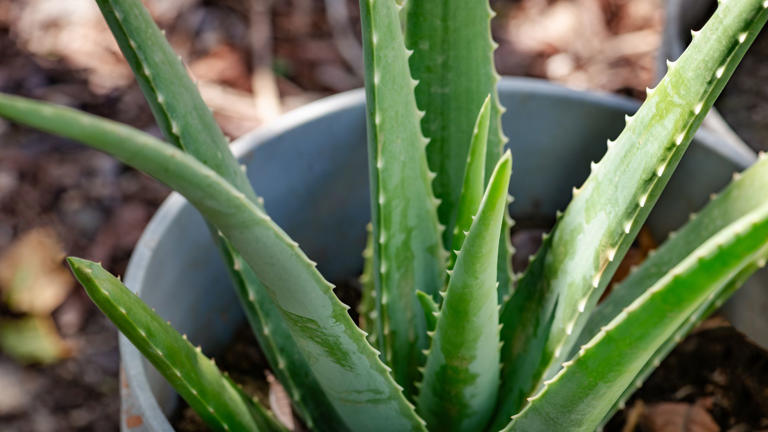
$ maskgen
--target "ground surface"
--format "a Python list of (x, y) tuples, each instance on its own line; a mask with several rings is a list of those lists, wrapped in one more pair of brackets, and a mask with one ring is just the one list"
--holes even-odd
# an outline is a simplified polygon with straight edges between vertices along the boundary
[[(29, 318), (41, 323), (55, 323), (40, 337), (56, 349), (47, 358), (66, 357), (49, 365), (25, 365), (0, 352), (0, 431), (104, 431), (117, 429), (118, 401), (116, 332), (68, 277), (61, 277), (60, 255), (69, 254), (100, 261), (113, 273), (123, 274), (130, 253), (142, 230), (168, 190), (151, 179), (84, 147), (0, 121), (0, 286), (11, 255), (40, 257), (39, 273), (52, 276), (39, 283), (40, 293), (33, 305), (0, 301), (0, 331)], [(349, 15), (336, 18), (331, 25), (321, 0), (250, 1), (145, 0), (198, 81), (202, 92), (225, 132), (233, 138), (276, 117), (280, 113), (326, 95), (361, 86), (355, 0), (347, 1)], [(499, 14), (493, 24), (494, 36), (501, 44), (496, 56), (500, 73), (548, 78), (576, 88), (610, 91), (641, 98), (653, 81), (656, 49), (660, 39), (662, 12), (658, 1), (604, 0), (499, 0), (491, 2)], [(91, 0), (0, 0), (0, 90), (70, 105), (158, 134), (149, 110)], [(699, 431), (688, 424), (670, 429), (648, 422), (655, 418), (710, 418), (723, 429), (754, 430), (767, 427), (764, 408), (751, 402), (768, 398), (758, 390), (768, 388), (765, 354), (740, 339), (727, 326), (699, 332), (680, 348), (630, 404), (630, 426), (650, 430)], [(240, 356), (259, 363), (258, 351), (243, 343), (234, 345)], [(684, 372), (701, 358), (710, 359), (695, 377)], [(262, 381), (256, 380), (255, 389), (267, 393)], [(611, 426), (621, 431), (624, 416)], [(245, 366), (232, 364), (234, 373)]]

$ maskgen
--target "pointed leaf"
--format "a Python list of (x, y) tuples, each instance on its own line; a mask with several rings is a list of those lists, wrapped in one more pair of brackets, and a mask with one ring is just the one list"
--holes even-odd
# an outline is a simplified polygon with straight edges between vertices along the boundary
[(418, 408), (431, 430), (450, 431), (480, 431), (490, 418), (495, 405), (499, 382), (499, 341), (496, 262), (499, 235), (506, 208), (509, 179), (511, 172), (511, 157), (508, 150), (498, 164), (492, 175), (489, 185), (459, 256), (447, 289), (428, 356), (421, 391), (418, 397)]
[[(415, 52), (410, 59), (410, 66), (413, 76), (419, 83), (416, 89), (416, 96), (419, 107), (426, 112), (421, 126), (430, 143), (427, 147), (429, 167), (435, 171), (434, 191), (441, 204), (438, 209), (440, 222), (447, 227), (443, 235), (445, 247), (451, 246), (456, 221), (466, 162), (473, 130), (473, 121), (484, 99), (491, 94), (488, 143), (486, 147), (485, 176), (486, 182), (500, 157), (507, 138), (503, 135), (501, 119), (504, 109), (500, 104), (496, 87), (499, 79), (494, 63), (494, 51), (497, 46), (491, 36), (491, 20), (494, 15), (487, 0), (469, 2), (458, 0), (419, 0), (405, 2), (406, 45)], [(511, 222), (506, 216), (500, 240), (498, 263), (499, 281), (499, 300), (505, 298), (511, 291), (514, 280), (511, 265), (511, 258), (514, 251), (509, 240)]]
[(715, 295), (709, 299), (691, 315), (686, 319), (684, 323), (653, 355), (646, 363), (628, 387), (605, 416), (601, 424), (604, 424), (612, 418), (616, 411), (623, 408), (626, 402), (632, 395), (640, 387), (659, 365), (687, 334), (717, 309), (759, 269), (765, 265), (765, 255), (756, 262), (749, 264), (721, 288), (717, 290)]
[(563, 368), (535, 394), (505, 430), (510, 431), (565, 430), (574, 431), (593, 431), (618, 399), (657, 351), (681, 328), (690, 317), (718, 295), (719, 291), (751, 264), (768, 254), (768, 204), (765, 204), (722, 230), (705, 242), (604, 327), (597, 335), (581, 348), (574, 358), (563, 364)]
[(333, 432), (350, 430), (341, 418), (328, 396), (315, 378), (307, 360), (303, 355), (286, 324), (280, 311), (264, 285), (260, 282), (251, 268), (237, 252), (233, 250), (229, 242), (219, 234), (217, 238), (219, 247), (225, 258), (237, 295), (246, 317), (273, 372), (290, 396), (292, 404), (308, 429), (313, 430)]
[(132, 128), (66, 108), (6, 95), (0, 95), (0, 115), (28, 125), (82, 142), (92, 147), (108, 152), (122, 161), (153, 176), (184, 195), (202, 214), (206, 219), (218, 228), (251, 267), (274, 301), (303, 356), (313, 360), (308, 363), (315, 378), (351, 430), (423, 430), (422, 422), (390, 376), (388, 369), (379, 359), (347, 312), (348, 308), (337, 299), (331, 290), (332, 285), (326, 281), (299, 247), (256, 204), (210, 169), (182, 151)]
[[(221, 132), (211, 112), (205, 104), (180, 59), (174, 52), (142, 4), (134, 0), (97, 0), (98, 4), (120, 47), (129, 63), (161, 129), (169, 141), (206, 164), (252, 200), (258, 202), (247, 178), (228, 148), (228, 141)], [(300, 415), (309, 426), (337, 430), (343, 429), (337, 414), (329, 404), (327, 398), (314, 383), (305, 360), (296, 350), (295, 344), (285, 328), (285, 324), (279, 313), (274, 313), (274, 304), (247, 264), (239, 264), (239, 269), (230, 268), (230, 272), (249, 321), (271, 366), (291, 396)], [(240, 261), (240, 257), (225, 244), (220, 244), (221, 251), (230, 265)], [(299, 397), (299, 389), (295, 382), (302, 383), (305, 391), (313, 393), (311, 398)], [(270, 328), (270, 332), (263, 332), (263, 328)]]
[(69, 258), (68, 262), (75, 276), (95, 303), (154, 366), (212, 429), (223, 431), (281, 431), (285, 430), (259, 402), (246, 395), (207, 358), (184, 337), (178, 333), (117, 279), (95, 263), (77, 258)]
[(406, 45), (415, 52), (409, 61), (413, 76), (419, 83), (416, 89), (418, 106), (426, 112), (421, 125), (430, 142), (427, 149), (429, 165), (437, 174), (434, 186), (436, 196), (442, 201), (439, 209), (440, 221), (448, 227), (444, 237), (446, 246), (453, 244), (450, 240), (455, 224), (467, 157), (473, 132), (473, 123), (484, 100), (491, 94), (490, 130), (485, 160), (487, 180), (500, 157), (505, 139), (501, 131), (501, 115), (504, 109), (499, 105), (496, 87), (499, 77), (494, 66), (493, 53), (497, 45), (491, 38), (490, 21), (494, 14), (487, 0), (470, 2), (455, 0), (421, 0), (406, 2)]
[(490, 94), (483, 104), (478, 115), (473, 132), (465, 167), (464, 178), (458, 203), (456, 223), (452, 239), (451, 252), (451, 259), (448, 268), (452, 270), (456, 259), (456, 251), (460, 250), (466, 235), (472, 223), (473, 218), (477, 212), (484, 193), (485, 177), (485, 160), (490, 118)]
[(437, 204), (431, 188), (432, 175), (429, 171), (424, 148), (427, 141), (422, 135), (419, 122), (421, 115), (417, 108), (413, 90), (415, 83), (411, 77), (396, 4), (391, 0), (360, 0), (366, 77), (369, 159), (374, 245), (375, 284), (377, 288), (377, 308), (380, 312), (380, 342), (387, 362), (392, 368), (396, 381), (404, 387), (407, 395), (412, 395), (418, 374), (417, 368), (425, 361), (421, 350), (427, 348), (426, 323), (415, 293), (420, 290), (435, 297), (443, 284), (447, 257), (441, 239), (441, 228), (437, 216)]
[(228, 147), (228, 141), (219, 128), (210, 110), (203, 101), (180, 58), (173, 50), (140, 0), (95, 0), (98, 5), (120, 48), (133, 71), (158, 124), (168, 141), (189, 153), (218, 173), (255, 202), (256, 197), (247, 178)]
[[(533, 392), (546, 377), (552, 376), (570, 350), (591, 311), (670, 177), (702, 119), (768, 16), (761, 0), (745, 0), (724, 2), (659, 84), (634, 117), (628, 118), (627, 126), (599, 163), (594, 165), (591, 175), (580, 189), (575, 190), (574, 196), (552, 236), (551, 247), (538, 254), (543, 262), (543, 272), (538, 277), (524, 277), (502, 311), (503, 371), (502, 397), (494, 425), (500, 428), (520, 407), (519, 395)], [(532, 308), (537, 310), (535, 319), (520, 322), (521, 309)], [(520, 332), (527, 332), (534, 327), (544, 339), (521, 338)], [(518, 373), (520, 369), (533, 370), (532, 374), (525, 376)], [(533, 295), (541, 300), (537, 305), (528, 301)]]
[(431, 332), (435, 330), (437, 321), (437, 315), (439, 312), (439, 308), (437, 304), (434, 300), (432, 296), (426, 294), (420, 291), (417, 291), (417, 297), (422, 307), (425, 318), (427, 325), (427, 331)]
[(378, 347), (378, 343), (377, 336), (378, 330), (376, 303), (376, 291), (373, 274), (374, 270), (372, 225), (369, 223), (366, 227), (367, 232), (366, 245), (363, 253), (364, 265), (360, 280), (362, 295), (360, 303), (358, 307), (359, 321), (359, 327), (368, 334), (367, 338), (373, 347)]
[(623, 281), (613, 288), (610, 295), (593, 312), (579, 337), (578, 346), (590, 340), (598, 331), (678, 263), (711, 236), (747, 213), (768, 202), (765, 192), (768, 188), (768, 158), (762, 157), (759, 161), (739, 175), (697, 215), (647, 257), (645, 261)]

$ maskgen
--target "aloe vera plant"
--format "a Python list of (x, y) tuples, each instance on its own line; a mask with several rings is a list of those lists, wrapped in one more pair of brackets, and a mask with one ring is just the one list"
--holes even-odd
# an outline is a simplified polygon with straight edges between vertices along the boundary
[[(0, 95), (0, 116), (85, 143), (150, 174), (183, 194), (204, 216), (229, 267), (236, 293), (273, 371), (287, 390), (297, 414), (311, 430), (589, 431), (604, 423), (683, 335), (733, 293), (768, 258), (768, 159), (763, 158), (739, 177), (613, 291), (602, 304), (596, 303), (691, 141), (693, 134), (768, 16), (768, 3), (761, 0), (725, 0), (635, 115), (580, 186), (522, 276), (511, 274), (507, 208), (513, 155), (504, 152), (493, 56), (488, 2), (360, 0), (366, 77), (369, 164), (372, 216), (363, 272), (359, 324), (354, 323), (332, 288), (297, 244), (270, 219), (181, 64), (139, 0), (97, 0), (165, 135), (167, 143), (126, 126), (66, 108), (9, 95)], [(70, 266), (90, 297), (214, 430), (284, 430), (262, 403), (249, 397), (197, 349), (98, 264), (71, 257)]]

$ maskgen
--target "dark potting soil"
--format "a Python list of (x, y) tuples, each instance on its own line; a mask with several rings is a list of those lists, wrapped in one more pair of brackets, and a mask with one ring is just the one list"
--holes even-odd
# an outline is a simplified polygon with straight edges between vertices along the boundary
[[(625, 409), (617, 412), (604, 429), (610, 432), (659, 432), (673, 431), (698, 432), (726, 430), (736, 432), (757, 431), (768, 428), (768, 352), (756, 346), (727, 323), (723, 318), (716, 316), (705, 321), (674, 350), (628, 402)], [(243, 325), (223, 353), (216, 357), (217, 365), (224, 370), (249, 393), (269, 407), (269, 386), (266, 376), (269, 367), (248, 325)], [(528, 257), (539, 248), (542, 234), (548, 230), (548, 224), (520, 221), (511, 237), (516, 250), (514, 265), (515, 271), (522, 271), (527, 265)], [(614, 281), (619, 280), (628, 273), (629, 267), (639, 264), (656, 244), (647, 231), (643, 229), (620, 266)], [(195, 412), (182, 401), (170, 421), (178, 432), (197, 432), (209, 430)], [(356, 307), (360, 300), (359, 285), (354, 281), (338, 284), (336, 293), (344, 303), (351, 305), (350, 314), (357, 321)], [(298, 419), (294, 418), (298, 431), (305, 430)]]

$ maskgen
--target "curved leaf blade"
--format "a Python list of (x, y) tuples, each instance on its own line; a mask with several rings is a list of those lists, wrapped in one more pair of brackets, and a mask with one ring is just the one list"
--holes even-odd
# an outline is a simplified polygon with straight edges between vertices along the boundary
[(710, 237), (745, 214), (768, 202), (765, 192), (768, 188), (768, 158), (762, 155), (759, 161), (739, 175), (718, 195), (713, 198), (702, 210), (678, 231), (672, 235), (635, 270), (623, 281), (615, 286), (610, 294), (593, 312), (579, 337), (578, 345), (585, 343), (595, 335), (598, 331), (678, 263)]
[(74, 274), (92, 300), (145, 356), (209, 426), (218, 431), (283, 431), (287, 430), (257, 401), (246, 395), (206, 357), (145, 304), (116, 278), (95, 263), (77, 258), (68, 258), (68, 262)]
[(388, 370), (347, 313), (348, 308), (336, 298), (327, 282), (297, 245), (252, 201), (221, 177), (193, 157), (146, 134), (126, 126), (66, 108), (6, 95), (0, 95), (0, 115), (27, 125), (80, 141), (94, 148), (102, 150), (160, 180), (186, 197), (206, 219), (218, 228), (251, 267), (273, 300), (303, 356), (314, 360), (308, 363), (315, 378), (327, 394), (336, 410), (351, 430), (423, 430), (423, 423), (391, 377)]
[(140, 0), (95, 0), (98, 5), (120, 48), (133, 71), (158, 124), (169, 142), (191, 154), (215, 171), (255, 202), (256, 197), (247, 178), (229, 149), (228, 142), (199, 93), (180, 58), (173, 50)]
[(496, 261), (498, 254), (498, 239), (506, 209), (509, 180), (511, 173), (511, 156), (508, 150), (497, 165), (455, 265), (438, 318), (424, 373), (424, 378), (418, 398), (418, 408), (431, 430), (450, 431), (480, 431), (489, 420), (495, 405), (499, 382), (499, 340)]
[(308, 361), (303, 355), (266, 287), (261, 283), (250, 267), (221, 234), (216, 234), (220, 249), (226, 261), (235, 290), (248, 322), (272, 370), (289, 395), (293, 406), (306, 425), (311, 430), (338, 432), (350, 430), (334, 407), (329, 397), (314, 377)]
[[(718, 9), (656, 89), (649, 92), (649, 97), (634, 117), (628, 117), (627, 126), (615, 142), (609, 142), (609, 149), (601, 161), (593, 166), (592, 172), (582, 187), (574, 190), (574, 197), (552, 235), (551, 247), (536, 254), (543, 262), (542, 274), (522, 278), (511, 298), (502, 309), (503, 370), (501, 398), (494, 425), (500, 427), (521, 408), (519, 395), (535, 391), (543, 380), (555, 373), (575, 342), (589, 315), (675, 168), (702, 120), (768, 16), (763, 2), (758, 0), (721, 2)], [(521, 311), (528, 308), (537, 309), (535, 317), (530, 321), (520, 322)], [(533, 327), (540, 337), (534, 339), (523, 337)], [(539, 297), (539, 304), (531, 304), (528, 297)], [(517, 370), (533, 370), (530, 375), (520, 375)]]
[[(102, 13), (134, 73), (159, 125), (165, 136), (170, 142), (209, 166), (257, 204), (261, 205), (244, 172), (229, 150), (227, 141), (180, 60), (141, 3), (134, 0), (97, 0)], [(237, 268), (229, 269), (240, 300), (249, 322), (273, 370), (292, 398), (293, 405), (309, 427), (337, 431), (345, 428), (327, 398), (314, 381), (305, 360), (298, 351), (279, 313), (274, 313), (275, 305), (249, 267), (229, 245), (220, 238), (219, 245), (221, 252), (230, 266), (237, 264)], [(303, 396), (297, 382), (302, 383), (303, 391), (314, 395), (310, 397)]]
[(428, 169), (425, 148), (427, 141), (421, 133), (419, 112), (413, 92), (415, 84), (410, 75), (407, 52), (401, 31), (397, 5), (391, 0), (360, 0), (366, 80), (368, 147), (374, 244), (374, 275), (379, 323), (379, 339), (387, 363), (392, 367), (395, 378), (409, 397), (415, 392), (414, 384), (419, 376), (417, 368), (425, 362), (422, 350), (427, 348), (426, 322), (416, 295), (417, 290), (436, 297), (443, 284), (447, 255), (441, 240), (443, 226), (438, 223), (437, 208), (431, 185), (433, 176)]
[(464, 178), (458, 203), (456, 223), (452, 239), (450, 262), (448, 268), (452, 270), (456, 259), (456, 252), (461, 249), (463, 242), (481, 203), (485, 187), (485, 160), (489, 129), (490, 117), (490, 94), (484, 102), (477, 117), (474, 128), (464, 171)]
[(749, 264), (721, 288), (703, 305), (687, 318), (684, 323), (653, 355), (646, 363), (628, 387), (605, 416), (601, 424), (608, 422), (619, 409), (623, 409), (626, 402), (636, 390), (640, 388), (645, 381), (666, 357), (680, 342), (693, 329), (717, 309), (739, 288), (746, 282), (753, 273), (765, 265), (765, 255), (756, 262)]
[(699, 310), (716, 297), (721, 289), (753, 263), (765, 256), (768, 251), (768, 204), (765, 204), (722, 230), (705, 242), (604, 327), (598, 334), (582, 347), (574, 358), (563, 364), (563, 368), (551, 379), (545, 382), (543, 387), (513, 419), (505, 431), (559, 430), (586, 431), (594, 430), (655, 353)]

